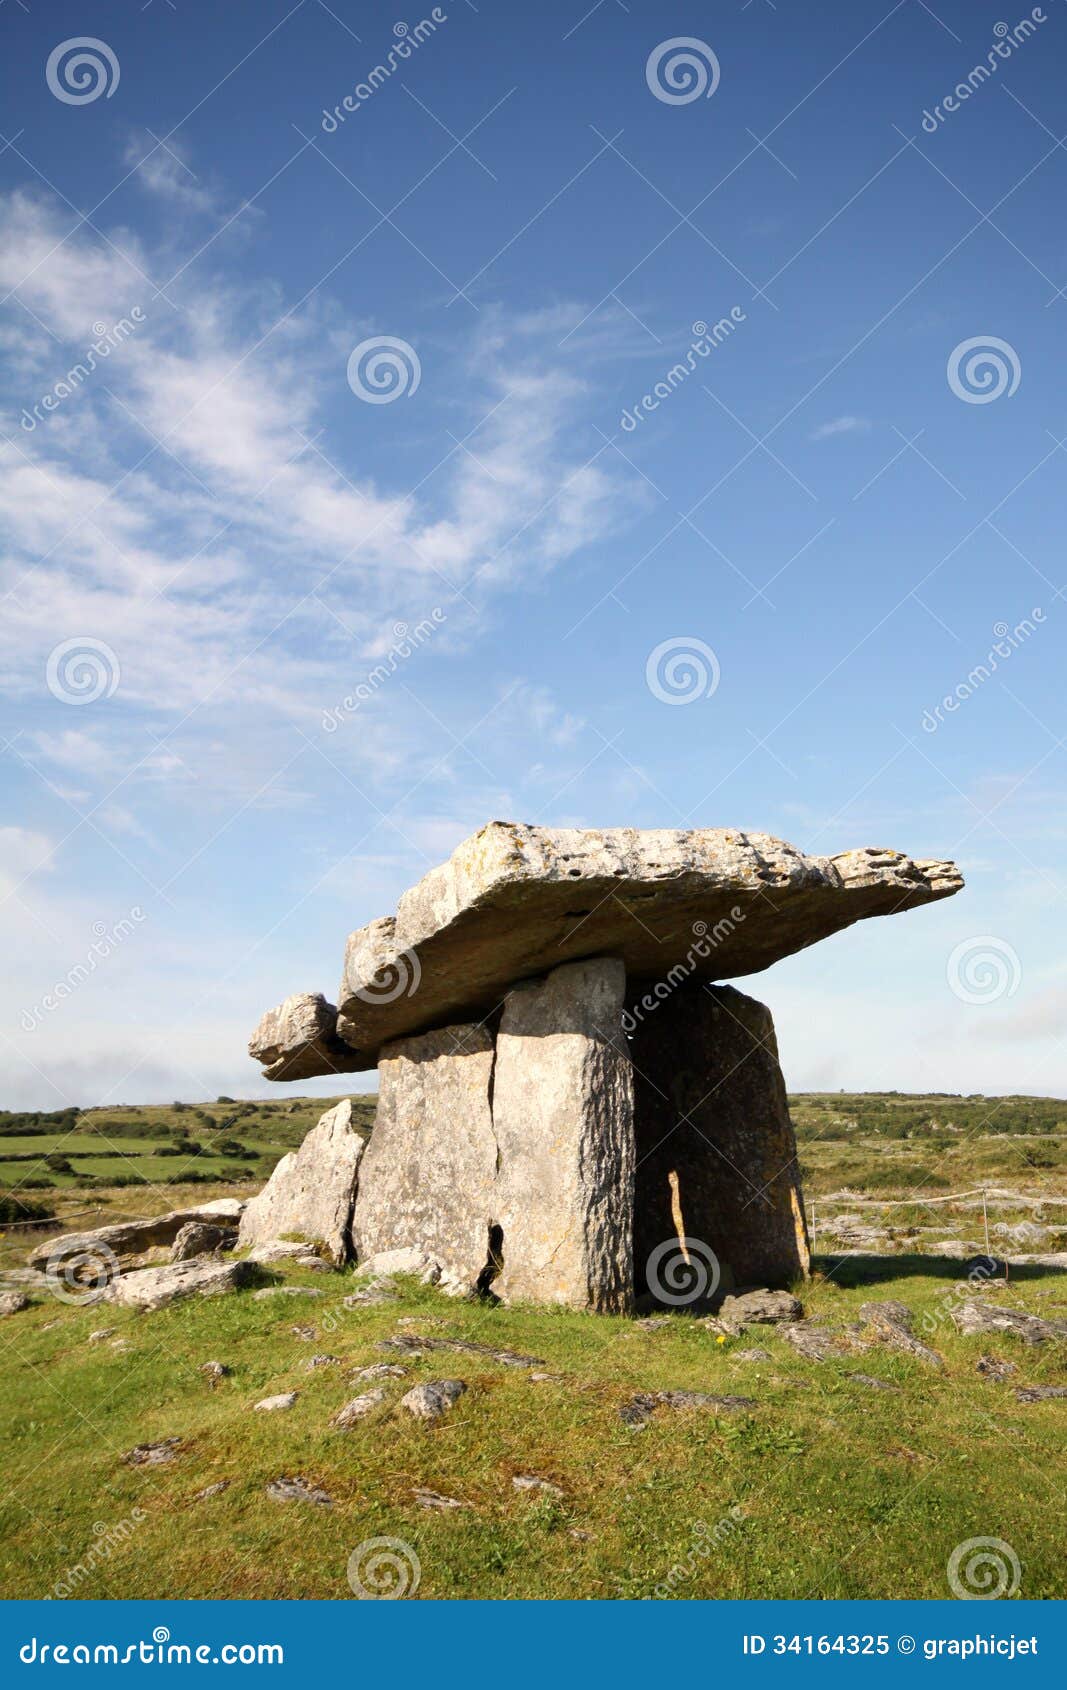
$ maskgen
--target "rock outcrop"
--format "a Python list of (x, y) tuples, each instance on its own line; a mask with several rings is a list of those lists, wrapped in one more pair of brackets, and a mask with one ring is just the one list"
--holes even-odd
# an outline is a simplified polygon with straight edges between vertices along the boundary
[(249, 1044), (250, 1054), (262, 1064), (264, 1075), (271, 1080), (293, 1081), (326, 1074), (353, 1071), (362, 1065), (350, 1046), (337, 1037), (337, 1009), (321, 994), (293, 994), (263, 1016)]
[(42, 1272), (75, 1256), (91, 1259), (126, 1258), (139, 1255), (149, 1250), (172, 1245), (183, 1227), (192, 1224), (223, 1226), (230, 1222), (235, 1226), (246, 1206), (241, 1199), (216, 1199), (197, 1207), (171, 1211), (158, 1216), (113, 1223), (89, 1231), (65, 1234), (36, 1245), (29, 1257), (30, 1266)]
[(340, 1266), (351, 1253), (351, 1225), (357, 1175), (366, 1140), (354, 1129), (351, 1102), (346, 1098), (322, 1116), (297, 1150), (282, 1157), (263, 1190), (247, 1204), (239, 1227), (238, 1242), (241, 1247), (277, 1240), (290, 1233), (320, 1245), (333, 1263)]
[(210, 1258), (199, 1258), (189, 1261), (131, 1271), (112, 1280), (101, 1295), (104, 1301), (123, 1306), (151, 1310), (159, 1309), (178, 1299), (192, 1295), (216, 1295), (230, 1292), (254, 1280), (257, 1270), (253, 1264), (237, 1260), (223, 1261)]

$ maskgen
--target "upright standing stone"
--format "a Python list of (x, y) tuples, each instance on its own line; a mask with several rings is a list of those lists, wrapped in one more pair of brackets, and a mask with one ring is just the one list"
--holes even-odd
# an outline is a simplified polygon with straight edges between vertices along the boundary
[(380, 1091), (374, 1130), (362, 1163), (353, 1221), (353, 1244), (360, 1261), (392, 1250), (413, 1249), (442, 1264), (444, 1284), (473, 1292), (487, 1267), (497, 1165), (497, 1145), (491, 1116), (492, 1036), (482, 1025), (465, 1024), (397, 1041), (384, 1047), (380, 1059)]
[(281, 1157), (264, 1189), (247, 1204), (241, 1219), (237, 1242), (241, 1247), (293, 1235), (324, 1246), (325, 1253), (335, 1265), (341, 1265), (351, 1253), (350, 1226), (359, 1165), (365, 1142), (353, 1126), (351, 1100), (345, 1099), (323, 1114), (306, 1136), (298, 1150)]
[(500, 1166), (495, 1203), (502, 1268), (492, 1288), (506, 1300), (548, 1302), (605, 1311), (625, 1311), (631, 1305), (634, 1162), (632, 1070), (621, 1025), (625, 993), (625, 968), (617, 958), (601, 958), (563, 965), (539, 980), (522, 983), (508, 994), (497, 1039), (493, 1094), (493, 1116)]
[(691, 981), (653, 1009), (641, 1011), (641, 988), (633, 988), (631, 1053), (634, 1067), (637, 1179), (634, 1247), (636, 1291), (644, 1292), (646, 1264), (656, 1248), (681, 1235), (706, 1245), (720, 1261), (725, 1284), (784, 1285), (809, 1271), (809, 1256), (794, 1135), (770, 1012), (763, 1005), (732, 988)]

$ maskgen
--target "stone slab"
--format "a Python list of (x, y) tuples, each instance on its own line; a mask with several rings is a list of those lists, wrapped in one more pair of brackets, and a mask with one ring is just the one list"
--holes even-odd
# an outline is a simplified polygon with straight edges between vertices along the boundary
[(604, 954), (621, 958), (632, 981), (657, 982), (678, 968), (699, 979), (722, 980), (755, 972), (860, 920), (917, 907), (958, 892), (963, 882), (953, 863), (912, 859), (895, 851), (868, 847), (829, 857), (809, 856), (769, 835), (732, 830), (571, 830), (493, 821), (401, 897), (396, 915), (372, 922), (349, 937), (336, 1015), (323, 998), (292, 1000), (264, 1017), (250, 1045), (272, 1079), (336, 1072), (342, 1063), (372, 1068), (383, 1043), (452, 1022), (480, 1019), (493, 1011), (513, 984), (571, 961)]
[(330, 1261), (339, 1266), (351, 1255), (351, 1221), (358, 1171), (366, 1140), (354, 1129), (350, 1099), (345, 1099), (323, 1114), (296, 1151), (281, 1157), (263, 1191), (248, 1202), (241, 1219), (237, 1243), (242, 1247), (273, 1241), (294, 1234), (323, 1247)]
[(493, 1123), (500, 1156), (494, 1203), (502, 1266), (491, 1287), (505, 1301), (553, 1302), (577, 1308), (624, 1312), (631, 1306), (634, 1163), (632, 1069), (621, 1026), (626, 984), (624, 964), (614, 957), (562, 965), (542, 979), (519, 984), (506, 998), (497, 1038), (493, 1090)]
[[(668, 1303), (698, 1301), (732, 1285), (784, 1286), (808, 1273), (809, 1260), (795, 1143), (770, 1011), (733, 987), (688, 983), (650, 1012), (631, 1002), (627, 1017), (634, 1070), (636, 1143), (638, 1163), (634, 1239), (636, 1289)], [(690, 1241), (683, 1253), (679, 1237)]]
[(398, 1252), (413, 1252), (440, 1265), (446, 1288), (473, 1291), (487, 1265), (498, 1152), (490, 1105), (495, 1046), (491, 1032), (478, 1024), (463, 1024), (389, 1044), (382, 1050), (379, 1067), (379, 1097), (374, 1129), (362, 1162), (352, 1225), (353, 1244), (359, 1262)]

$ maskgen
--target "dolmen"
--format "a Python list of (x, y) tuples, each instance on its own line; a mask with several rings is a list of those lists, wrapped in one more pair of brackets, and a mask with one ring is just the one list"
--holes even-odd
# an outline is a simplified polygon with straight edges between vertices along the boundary
[(963, 886), (956, 866), (871, 847), (815, 858), (767, 835), (728, 830), (571, 830), (492, 822), (402, 896), (396, 912), (350, 935), (336, 1007), (319, 994), (297, 994), (264, 1015), (248, 1046), (269, 1079), (289, 1082), (379, 1068), (379, 1098), (374, 1129), (365, 1147), (343, 1107), (330, 1113), (245, 1210), (240, 1237), (314, 1235), (328, 1209), (331, 1255), (365, 1261), (399, 1253), (436, 1265), (442, 1285), (455, 1291), (609, 1312), (627, 1312), (642, 1298), (671, 1301), (669, 1253), (697, 1271), (703, 1255), (724, 1285), (784, 1286), (808, 1273), (809, 1253), (795, 1144), (771, 1013), (725, 981), (754, 973), (863, 919), (903, 912), (951, 895)]

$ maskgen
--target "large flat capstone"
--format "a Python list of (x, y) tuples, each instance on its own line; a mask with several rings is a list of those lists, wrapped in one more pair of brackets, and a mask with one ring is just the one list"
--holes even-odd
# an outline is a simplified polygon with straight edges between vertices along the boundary
[(858, 921), (904, 911), (953, 894), (963, 883), (953, 863), (915, 860), (894, 851), (867, 847), (830, 857), (811, 857), (768, 835), (730, 830), (570, 830), (493, 822), (467, 841), (400, 899), (396, 916), (380, 919), (350, 935), (336, 1013), (320, 996), (301, 995), (265, 1016), (249, 1045), (269, 1078), (285, 1079), (374, 1066), (383, 1043), (448, 1024), (478, 1020), (494, 1011), (513, 984), (583, 957), (618, 957), (631, 983), (683, 978), (721, 980), (756, 972)]

